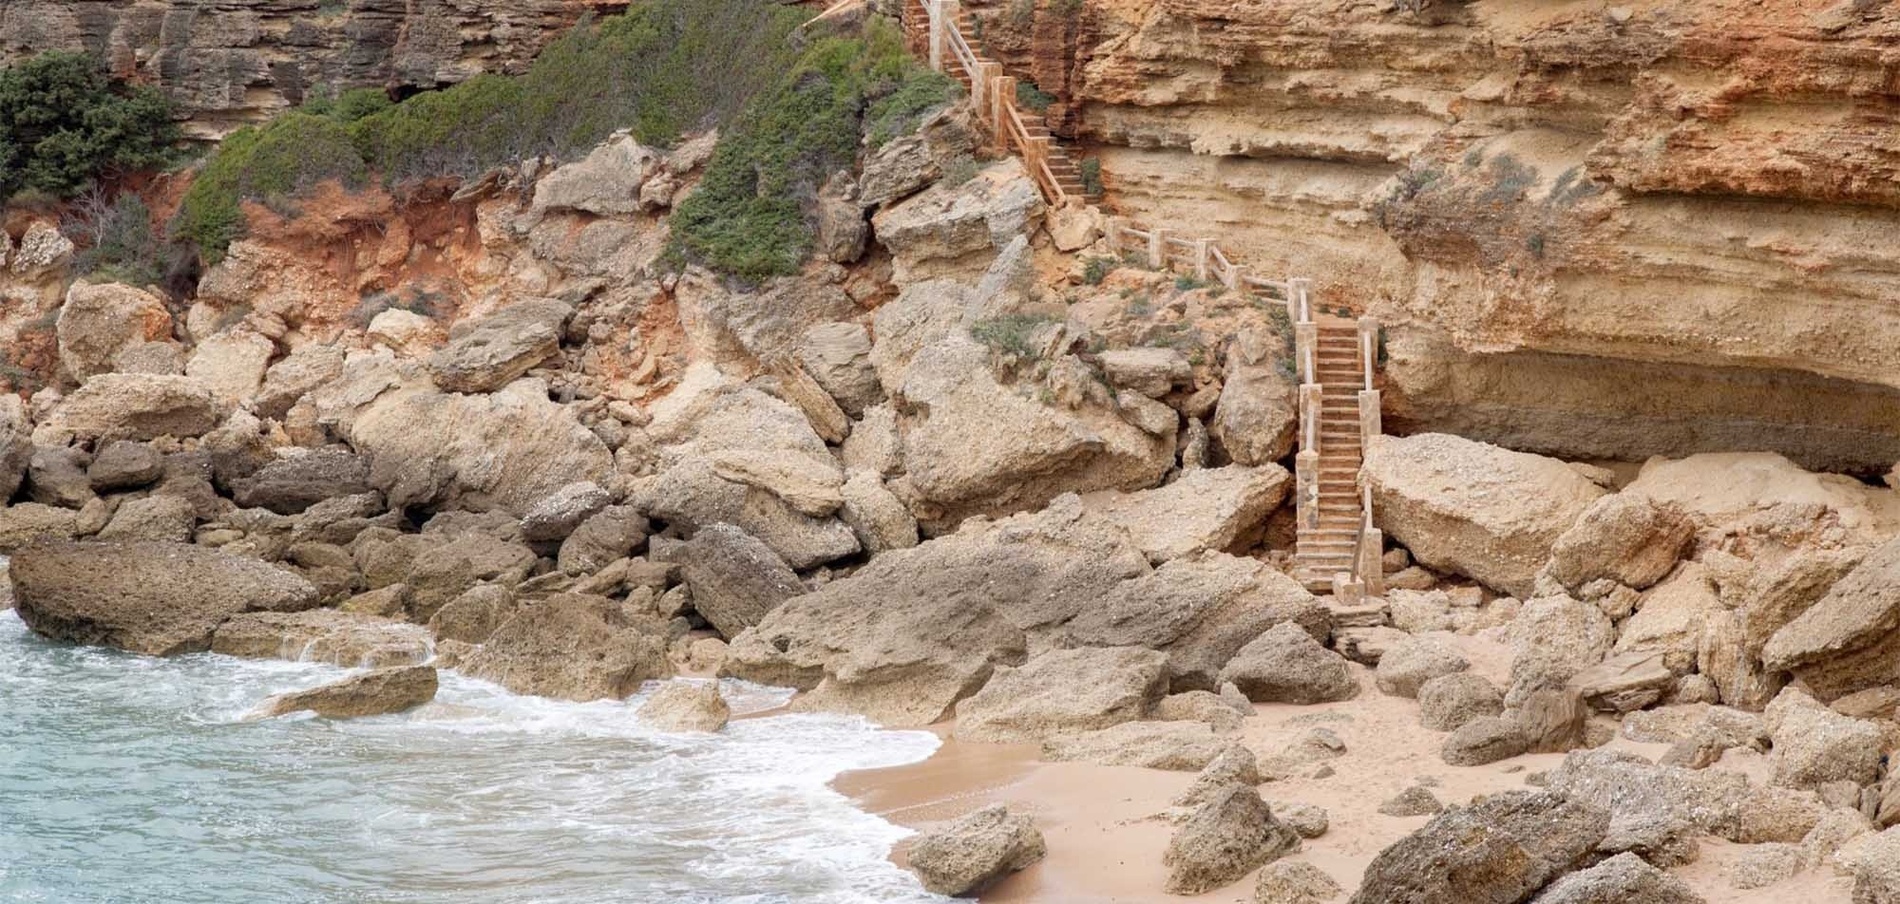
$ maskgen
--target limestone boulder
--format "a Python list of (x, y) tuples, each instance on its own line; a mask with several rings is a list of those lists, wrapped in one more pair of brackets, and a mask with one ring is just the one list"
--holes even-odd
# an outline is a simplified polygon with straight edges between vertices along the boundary
[(1359, 694), (1359, 684), (1344, 658), (1320, 645), (1306, 630), (1293, 623), (1283, 622), (1242, 647), (1220, 672), (1221, 681), (1232, 681), (1251, 701), (1308, 704), (1346, 700)]
[(1127, 389), (1151, 398), (1162, 398), (1178, 386), (1187, 384), (1192, 379), (1192, 370), (1186, 357), (1176, 349), (1161, 347), (1138, 347), (1103, 351), (1099, 357), (1102, 369), (1110, 385), (1120, 389)]
[(342, 376), (346, 357), (345, 350), (332, 345), (314, 342), (298, 347), (280, 360), (270, 365), (259, 388), (254, 396), (254, 407), (259, 416), (282, 420), (295, 403), (309, 393)]
[(382, 397), (356, 414), (347, 434), (354, 448), (370, 460), (369, 485), (384, 493), (392, 509), (421, 506), (503, 510), (518, 515), (561, 488), (580, 481), (606, 482), (614, 472), (612, 454), (595, 434), (580, 423), (572, 410), (549, 400), (545, 387), (526, 379), (491, 395), (466, 395), (419, 391), (400, 392)]
[[(483, 643), (514, 611), (516, 601), (509, 589), (493, 584), (481, 584), (470, 589), (439, 608), (428, 618), (428, 627), (438, 640), (451, 640), (474, 644)], [(394, 585), (406, 598), (408, 591), (406, 585)], [(358, 606), (368, 606), (368, 602), (358, 602)], [(355, 597), (349, 602), (357, 602), (361, 597)]]
[(1171, 894), (1196, 895), (1229, 885), (1255, 869), (1291, 851), (1298, 850), (1302, 842), (1298, 833), (1275, 818), (1270, 808), (1254, 789), (1236, 782), (1198, 807), (1178, 828), (1163, 856), (1163, 864), (1169, 871), (1164, 888)]
[(576, 575), (595, 572), (620, 559), (626, 558), (640, 549), (646, 542), (651, 525), (638, 509), (630, 506), (609, 506), (582, 521), (562, 542), (557, 561), (559, 568), (565, 573)]
[(277, 695), (265, 701), (261, 708), (265, 717), (308, 711), (325, 718), (338, 719), (400, 713), (432, 701), (438, 689), (437, 669), (426, 665), (410, 665), (374, 670), (309, 690)]
[(1667, 667), (1662, 652), (1637, 652), (1616, 653), (1601, 662), (1583, 669), (1570, 679), (1570, 684), (1591, 707), (1605, 712), (1626, 713), (1642, 709), (1659, 701), (1677, 685), (1677, 675)]
[(1010, 813), (1003, 804), (992, 804), (947, 824), (923, 832), (912, 842), (906, 858), (926, 889), (937, 894), (963, 897), (974, 896), (1001, 879), (1042, 859), (1047, 854), (1044, 839), (1027, 816)]
[(1813, 789), (1830, 782), (1845, 781), (1864, 787), (1878, 780), (1888, 738), (1877, 723), (1835, 713), (1793, 687), (1784, 691), (1765, 709), (1764, 722), (1773, 748), (1769, 758), (1772, 769), (1771, 783), (1782, 786)]
[(297, 514), (325, 500), (370, 492), (368, 463), (362, 458), (344, 446), (327, 446), (314, 449), (291, 447), (282, 449), (265, 465), (249, 475), (232, 481), (234, 499), (243, 507), (262, 508), (282, 514)]
[(1557, 539), (1572, 528), (1606, 491), (1563, 462), (1443, 434), (1423, 434), (1406, 437), (1376, 437), (1367, 449), (1364, 476), (1372, 490), (1376, 522), (1421, 564), (1438, 571), (1464, 575), (1519, 598), (1529, 597)]
[(26, 484), (26, 494), (33, 502), (66, 508), (81, 509), (96, 498), (86, 472), (87, 457), (81, 449), (70, 447), (43, 446), (36, 449), (29, 460)]
[(23, 481), (33, 453), (32, 426), (23, 402), (16, 395), (0, 396), (0, 502), (11, 499)]
[(1382, 655), (1375, 670), (1375, 683), (1381, 692), (1393, 696), (1416, 698), (1424, 684), (1432, 679), (1465, 671), (1471, 667), (1466, 657), (1442, 638), (1419, 634), (1397, 644)]
[(1066, 627), (1067, 635), (1076, 643), (1099, 646), (1144, 646), (1167, 653), (1170, 688), (1175, 691), (1218, 689), (1221, 671), (1242, 648), (1279, 623), (1294, 623), (1316, 640), (1326, 638), (1332, 622), (1326, 607), (1290, 577), (1257, 561), (1217, 552), (1174, 560), (1152, 571), (1109, 586), (1101, 597), (1079, 611)]
[(1506, 792), (1487, 797), (1470, 806), (1445, 812), (1374, 857), (1351, 904), (1437, 904), (1441, 902), (1516, 902), (1525, 900), (1545, 884), (1585, 863), (1609, 829), (1609, 815), (1601, 809), (1548, 792)]
[(1269, 864), (1262, 869), (1256, 882), (1253, 900), (1254, 904), (1326, 904), (1338, 898), (1343, 892), (1341, 886), (1326, 872), (1308, 862), (1282, 859)]
[(1642, 591), (1666, 576), (1694, 541), (1695, 527), (1692, 521), (1677, 509), (1642, 495), (1613, 494), (1600, 498), (1585, 510), (1576, 524), (1559, 536), (1553, 546), (1549, 567), (1550, 575), (1574, 592), (1594, 580), (1608, 579)]
[(1877, 548), (1829, 589), (1817, 603), (1776, 632), (1762, 649), (1762, 663), (1770, 670), (1790, 670), (1824, 702), (1882, 684), (1900, 683), (1900, 657), (1893, 654), (1900, 646), (1900, 539)]
[(1698, 564), (1687, 564), (1642, 597), (1638, 610), (1622, 624), (1614, 649), (1618, 653), (1655, 653), (1672, 673), (1682, 675), (1694, 670), (1706, 628), (1710, 621), (1726, 614), (1726, 610), (1707, 577), (1705, 569)]
[[(359, 544), (354, 555), (367, 578), (380, 570), (392, 582), (404, 584), (408, 589), (410, 614), (421, 622), (429, 622), (438, 610), (478, 585), (489, 583), (511, 588), (525, 579), (537, 560), (532, 550), (520, 544), (480, 533), (444, 534), (422, 534), (422, 539)], [(375, 561), (385, 556), (395, 557), (397, 561)]]
[(276, 352), (276, 345), (271, 339), (245, 328), (233, 328), (199, 340), (186, 364), (185, 374), (209, 387), (216, 397), (230, 405), (251, 400), (261, 388), (270, 361)]
[(557, 167), (539, 180), (534, 187), (534, 208), (538, 211), (576, 211), (602, 216), (622, 216), (641, 212), (640, 197), (643, 184), (661, 172), (665, 155), (623, 134), (608, 139), (580, 160)]
[(438, 386), (450, 393), (480, 393), (497, 391), (558, 353), (563, 324), (573, 311), (566, 303), (548, 298), (514, 303), (479, 319), (458, 323), (451, 329), (450, 342), (427, 358), (427, 368)]
[(1237, 465), (1188, 471), (1169, 484), (1156, 488), (1127, 493), (1108, 491), (1084, 496), (1085, 505), (1125, 527), (1154, 565), (1204, 551), (1232, 551), (1256, 537), (1270, 515), (1285, 499), (1291, 484), (1291, 475), (1279, 465), (1270, 463), (1255, 467)]
[(1423, 726), (1434, 731), (1455, 731), (1476, 718), (1500, 716), (1504, 710), (1502, 693), (1490, 681), (1478, 675), (1462, 671), (1438, 676), (1426, 681), (1420, 686), (1417, 694), (1420, 710), (1420, 721)]
[(1204, 721), (1137, 721), (1123, 723), (1100, 730), (1057, 736), (1045, 741), (1041, 750), (1043, 759), (1054, 762), (1083, 762), (1112, 766), (1128, 766), (1175, 771), (1200, 771), (1233, 746), (1231, 737), (1219, 735)]
[(1617, 637), (1614, 624), (1597, 606), (1564, 596), (1551, 596), (1529, 601), (1509, 626), (1508, 637), (1510, 646), (1519, 659), (1536, 658), (1556, 663), (1573, 672), (1600, 662), (1614, 647)]
[(680, 564), (683, 579), (691, 591), (695, 610), (723, 635), (731, 639), (760, 622), (783, 602), (806, 592), (796, 573), (764, 543), (732, 525), (715, 524), (698, 532), (670, 557)]
[(1647, 826), (1673, 833), (1712, 834), (1737, 843), (1797, 842), (1813, 828), (1827, 808), (1813, 793), (1752, 785), (1746, 775), (1724, 770), (1699, 770), (1656, 764), (1628, 752), (1589, 750), (1568, 753), (1561, 765), (1547, 774), (1548, 790), (1610, 813), (1614, 832), (1624, 835), (1631, 827)]
[(8, 554), (25, 546), (52, 541), (73, 540), (81, 535), (79, 514), (75, 510), (36, 503), (27, 502), (0, 508), (0, 554)]
[(870, 358), (874, 346), (864, 325), (848, 322), (831, 322), (814, 325), (801, 334), (793, 349), (795, 360), (832, 397), (843, 412), (853, 418), (862, 417), (865, 411), (883, 399), (883, 392)]
[[(772, 279), (755, 288), (739, 288), (709, 272), (690, 269), (678, 282), (673, 295), (686, 336), (694, 348), (723, 371), (747, 378), (786, 364), (808, 330), (817, 325), (851, 320), (863, 312), (843, 286), (826, 280), (790, 278)], [(794, 377), (789, 368), (776, 370), (782, 378)]]
[(1853, 904), (1895, 904), (1900, 901), (1900, 827), (1888, 829), (1876, 835), (1863, 836), (1843, 848), (1838, 858), (1855, 876)]
[(165, 473), (164, 457), (149, 444), (121, 440), (105, 444), (97, 453), (86, 469), (86, 476), (91, 489), (98, 493), (139, 488), (158, 481)]
[(960, 185), (945, 181), (900, 202), (885, 207), (872, 218), (875, 239), (893, 255), (897, 281), (907, 282), (946, 272), (981, 270), (1015, 237), (1030, 234), (1040, 222), (1044, 209), (1041, 192), (1014, 157), (994, 163)]
[(1624, 852), (1588, 868), (1560, 877), (1532, 899), (1531, 904), (1706, 904), (1705, 900), (1683, 881), (1656, 868), (1635, 854)]
[(1056, 734), (1095, 730), (1138, 719), (1162, 696), (1166, 685), (1166, 654), (1138, 647), (1055, 649), (1031, 658), (1020, 669), (1001, 665), (980, 691), (956, 705), (958, 739), (996, 743), (1038, 742)]
[(716, 682), (674, 680), (663, 683), (648, 696), (638, 712), (641, 720), (663, 731), (678, 733), (691, 732), (707, 733), (721, 731), (729, 721), (731, 710)]
[(198, 437), (217, 427), (228, 408), (204, 382), (187, 376), (105, 373), (93, 378), (65, 398), (48, 419), (50, 428), (87, 440), (110, 439), (151, 440), (161, 436)]
[(101, 541), (165, 541), (182, 543), (191, 541), (197, 521), (194, 508), (188, 500), (174, 496), (151, 496), (122, 502), (112, 516), (111, 520), (94, 536)]
[(79, 281), (70, 288), (55, 323), (61, 369), (74, 380), (81, 383), (96, 375), (115, 370), (115, 358), (127, 345), (169, 339), (172, 331), (172, 319), (161, 298), (139, 289), (115, 283), (93, 284)]
[(655, 627), (631, 622), (618, 604), (607, 598), (573, 594), (557, 594), (521, 607), (463, 662), (462, 670), (472, 677), (492, 681), (518, 693), (578, 701), (626, 698), (648, 680), (667, 677), (671, 673), (664, 638), (647, 629)]
[(912, 134), (893, 139), (874, 151), (863, 164), (859, 181), (859, 202), (867, 208), (893, 203), (921, 191), (942, 177), (945, 165), (961, 156), (973, 153), (979, 140), (967, 109), (954, 105), (933, 115)]
[(386, 668), (425, 662), (431, 654), (431, 638), (427, 628), (386, 617), (328, 609), (309, 609), (289, 612), (247, 612), (230, 617), (217, 627), (209, 646), (213, 652), (246, 658), (320, 662), (350, 668)]
[(212, 634), (224, 620), (247, 610), (291, 611), (316, 605), (317, 588), (301, 577), (258, 560), (193, 545), (173, 543), (111, 542), (40, 545), (14, 551), (10, 571), (18, 613), (29, 628), (47, 637), (83, 644), (110, 646), (151, 656), (203, 651), (211, 646)]
[(1452, 766), (1478, 766), (1497, 762), (1527, 753), (1531, 748), (1530, 738), (1517, 720), (1507, 716), (1480, 716), (1466, 720), (1443, 741), (1440, 752), (1441, 760)]
[(1207, 424), (1208, 433), (1232, 461), (1243, 465), (1261, 466), (1280, 461), (1292, 452), (1298, 409), (1296, 381), (1281, 371), (1276, 361), (1284, 352), (1283, 336), (1260, 328), (1247, 328), (1237, 333), (1227, 350), (1227, 366), (1212, 419)]
[(562, 487), (531, 505), (522, 513), (521, 524), (522, 539), (530, 543), (559, 542), (565, 539), (585, 521), (613, 504), (613, 495), (598, 484), (591, 481), (578, 481)]
[(864, 550), (873, 555), (893, 550), (914, 547), (919, 543), (919, 529), (916, 519), (897, 496), (887, 487), (875, 472), (863, 470), (851, 471), (840, 489), (842, 504), (838, 515), (851, 528)]

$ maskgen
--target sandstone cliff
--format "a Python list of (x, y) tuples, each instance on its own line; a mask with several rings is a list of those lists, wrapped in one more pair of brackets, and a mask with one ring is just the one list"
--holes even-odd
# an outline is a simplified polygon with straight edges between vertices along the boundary
[(1384, 3), (1314, 0), (1267, 4), (1212, 0), (1113, 0), (1069, 12), (1048, 3), (1026, 20), (1002, 1), (975, 3), (992, 51), (1060, 97), (1054, 118), (1102, 158), (1112, 200), (1126, 213), (1158, 221), (1205, 224), (1259, 267), (1315, 277), (1322, 300), (1373, 311), (1390, 323), (1389, 424), (1404, 430), (1440, 429), (1558, 454), (1631, 458), (1707, 450), (1775, 448), (1813, 467), (1884, 470), (1900, 455), (1900, 369), (1887, 351), (1900, 333), (1900, 261), (1887, 238), (1900, 222), (1900, 152), (1890, 126), (1897, 99), (1892, 46), (1900, 14), (1886, 5), (1809, 0), (1595, 3)]
[(378, 87), (398, 90), (432, 88), (461, 81), (484, 72), (516, 72), (525, 68), (543, 46), (588, 12), (618, 11), (628, 4), (612, 0), (216, 0), (9, 0), (0, 6), (0, 64), (40, 52), (81, 50), (103, 57), (118, 76), (160, 85), (193, 117), (188, 128), (199, 137), (216, 137), (300, 102), (315, 88)]

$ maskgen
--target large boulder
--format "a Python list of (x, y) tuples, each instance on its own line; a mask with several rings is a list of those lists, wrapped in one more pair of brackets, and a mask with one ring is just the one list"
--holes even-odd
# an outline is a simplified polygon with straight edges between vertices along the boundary
[(370, 492), (368, 481), (369, 470), (365, 460), (344, 446), (327, 446), (314, 449), (291, 447), (281, 449), (271, 461), (250, 475), (232, 481), (234, 499), (239, 505), (249, 508), (262, 508), (282, 514), (297, 514), (325, 500)]
[(112, 542), (41, 545), (15, 551), (10, 566), (16, 606), (23, 621), (37, 633), (57, 639), (161, 656), (210, 649), (213, 632), (229, 617), (248, 610), (288, 611), (311, 607), (318, 602), (318, 589), (300, 576), (257, 560), (202, 547), (176, 543)]
[(423, 662), (431, 656), (431, 633), (423, 627), (390, 618), (331, 609), (314, 609), (290, 612), (243, 612), (224, 621), (213, 634), (210, 647), (213, 652), (246, 658), (320, 662), (348, 668), (386, 668)]
[(95, 535), (98, 540), (131, 541), (135, 540), (185, 542), (191, 541), (196, 523), (194, 508), (188, 500), (176, 496), (157, 495), (121, 502), (110, 521)]
[(128, 345), (170, 339), (173, 321), (162, 299), (140, 289), (114, 283), (91, 284), (80, 282), (73, 285), (60, 309), (55, 325), (61, 367), (73, 380), (82, 383), (95, 375), (113, 371), (115, 357)]
[(234, 404), (251, 400), (261, 387), (276, 346), (272, 340), (248, 329), (230, 329), (200, 340), (186, 364), (185, 374), (209, 387), (218, 399)]
[(1421, 725), (1435, 731), (1455, 731), (1467, 723), (1481, 717), (1497, 717), (1503, 712), (1503, 696), (1496, 686), (1480, 675), (1460, 671), (1433, 678), (1423, 683), (1417, 693)]
[(1296, 381), (1281, 371), (1278, 362), (1284, 360), (1285, 336), (1250, 327), (1237, 333), (1227, 349), (1227, 367), (1212, 420), (1207, 427), (1210, 435), (1236, 464), (1262, 466), (1285, 459), (1292, 452), (1298, 409)]
[(1204, 721), (1132, 721), (1093, 731), (1057, 736), (1044, 741), (1041, 758), (1054, 762), (1084, 762), (1112, 766), (1128, 766), (1175, 771), (1200, 771), (1232, 747), (1232, 737), (1218, 734)]
[(78, 512), (74, 510), (30, 502), (0, 508), (0, 554), (6, 554), (29, 545), (51, 541), (73, 540), (81, 535)]
[(665, 160), (662, 154), (623, 134), (612, 137), (595, 148), (583, 159), (558, 167), (540, 179), (534, 190), (534, 208), (538, 211), (576, 211), (603, 216), (629, 215), (640, 212), (640, 194), (645, 182), (660, 172)]
[(254, 408), (260, 416), (282, 420), (292, 407), (307, 394), (342, 376), (346, 357), (345, 350), (333, 345), (313, 342), (300, 346), (267, 369), (262, 385), (253, 397)]
[(129, 441), (117, 441), (103, 445), (86, 469), (86, 476), (92, 490), (98, 492), (132, 489), (149, 485), (165, 475), (164, 457), (149, 444)]
[(1614, 650), (1619, 653), (1657, 653), (1671, 672), (1680, 675), (1694, 671), (1706, 628), (1710, 621), (1725, 615), (1725, 608), (1707, 578), (1705, 570), (1699, 564), (1686, 564), (1644, 596), (1637, 611), (1623, 622)]
[(833, 322), (818, 324), (806, 330), (795, 345), (793, 353), (797, 362), (831, 396), (846, 415), (857, 419), (883, 398), (883, 391), (870, 360), (873, 344), (865, 327), (857, 323)]
[(1820, 700), (1827, 701), (1875, 686), (1900, 683), (1900, 657), (1893, 652), (1900, 647), (1900, 540), (1891, 541), (1875, 550), (1829, 589), (1817, 603), (1776, 632), (1762, 649), (1762, 662), (1768, 669), (1792, 671)]
[(265, 717), (308, 711), (325, 718), (352, 718), (403, 712), (432, 701), (438, 689), (438, 677), (435, 668), (425, 665), (412, 665), (374, 670), (308, 690), (278, 695), (266, 700), (261, 708)]
[(1364, 474), (1373, 494), (1376, 521), (1389, 535), (1407, 547), (1419, 563), (1438, 571), (1464, 575), (1521, 598), (1530, 595), (1557, 539), (1571, 529), (1605, 491), (1564, 462), (1443, 434), (1423, 434), (1407, 437), (1376, 437), (1367, 449)]
[(1332, 622), (1326, 607), (1290, 577), (1255, 560), (1216, 552), (1171, 561), (1150, 573), (1113, 585), (1101, 598), (1081, 610), (1067, 625), (1067, 635), (1077, 643), (1100, 646), (1143, 646), (1169, 653), (1168, 672), (1172, 691), (1217, 690), (1219, 672), (1244, 646), (1275, 625), (1291, 621), (1318, 640), (1327, 637)]
[(32, 438), (32, 427), (22, 401), (15, 395), (0, 396), (0, 505), (12, 498), (22, 483), (35, 448)]
[(872, 220), (876, 240), (893, 254), (897, 281), (906, 282), (946, 272), (982, 270), (1014, 237), (1031, 234), (1045, 209), (1040, 191), (1015, 158), (1005, 158), (960, 184), (945, 180), (929, 189), (881, 210)]
[(907, 855), (909, 864), (927, 890), (937, 894), (955, 896), (973, 896), (1013, 872), (1019, 871), (1042, 859), (1046, 852), (1044, 839), (1028, 817), (1010, 813), (1003, 804), (992, 804), (946, 825), (922, 832), (912, 843)]
[(1001, 666), (978, 693), (956, 705), (956, 734), (959, 739), (1000, 743), (1039, 741), (1059, 733), (1100, 729), (1139, 718), (1165, 692), (1165, 654), (1135, 647), (1052, 650), (1032, 658), (1019, 668)]
[(1635, 854), (1624, 852), (1596, 865), (1558, 878), (1532, 900), (1531, 904), (1707, 904), (1685, 882), (1654, 867)]
[(782, 603), (806, 591), (797, 574), (765, 544), (732, 525), (714, 524), (698, 532), (673, 555), (691, 592), (695, 610), (722, 634), (731, 639), (759, 622)]
[(355, 415), (348, 434), (353, 446), (370, 460), (369, 484), (385, 494), (391, 507), (431, 506), (482, 509), (497, 508), (520, 515), (549, 494), (578, 481), (605, 482), (613, 473), (612, 454), (594, 433), (578, 421), (572, 409), (550, 401), (544, 385), (524, 379), (491, 395), (466, 395), (419, 391), (400, 392), (380, 399)]
[(667, 677), (670, 673), (664, 637), (651, 632), (651, 626), (632, 623), (619, 605), (608, 598), (574, 594), (558, 594), (522, 606), (462, 663), (462, 670), (472, 677), (495, 682), (515, 692), (578, 701), (626, 698), (646, 680)]
[(561, 542), (589, 518), (607, 508), (614, 500), (610, 492), (592, 481), (579, 481), (560, 488), (530, 506), (522, 515), (521, 524), (522, 538), (530, 543)]
[(716, 682), (675, 680), (663, 683), (649, 695), (638, 712), (641, 720), (664, 732), (716, 732), (727, 726), (731, 711)]
[(84, 440), (113, 439), (150, 440), (164, 435), (182, 438), (201, 436), (218, 426), (228, 408), (203, 381), (184, 376), (144, 374), (107, 373), (96, 376), (64, 399), (47, 421), (49, 427)]
[(1442, 814), (1378, 854), (1366, 869), (1364, 879), (1350, 904), (1518, 904), (1555, 878), (1585, 863), (1609, 829), (1609, 815), (1599, 808), (1549, 792), (1505, 792)]
[(1585, 510), (1575, 525), (1558, 537), (1552, 549), (1549, 571), (1552, 577), (1574, 592), (1594, 580), (1608, 579), (1641, 591), (1665, 577), (1694, 541), (1694, 523), (1678, 510), (1641, 495), (1614, 494), (1602, 497)]
[(1547, 772), (1547, 790), (1609, 813), (1613, 835), (1628, 835), (1638, 827), (1651, 836), (1710, 834), (1738, 843), (1799, 842), (1828, 808), (1812, 793), (1781, 788), (1753, 787), (1746, 775), (1719, 769), (1695, 769), (1655, 764), (1639, 756), (1621, 751), (1582, 750), (1569, 753), (1560, 766)]
[(1129, 493), (1106, 492), (1085, 496), (1086, 505), (1126, 528), (1150, 561), (1158, 564), (1204, 551), (1233, 551), (1254, 532), (1262, 529), (1268, 517), (1285, 500), (1291, 477), (1283, 467), (1269, 463), (1259, 467), (1235, 466), (1190, 470), (1163, 487)]
[(651, 525), (636, 508), (629, 506), (609, 506), (580, 523), (561, 544), (557, 561), (559, 568), (570, 575), (596, 572), (617, 560), (630, 556), (646, 542)]
[(1356, 696), (1360, 688), (1345, 659), (1322, 645), (1296, 623), (1283, 622), (1244, 646), (1220, 672), (1222, 682), (1233, 682), (1251, 701), (1308, 704), (1342, 701)]
[(1863, 786), (1878, 780), (1889, 736), (1874, 722), (1838, 714), (1791, 687), (1780, 694), (1764, 713), (1765, 723), (1773, 747), (1770, 759), (1773, 785), (1813, 789), (1831, 782), (1848, 782)]
[[(769, 281), (754, 290), (740, 289), (712, 274), (690, 269), (679, 281), (673, 294), (682, 328), (695, 351), (726, 372), (749, 377), (765, 370), (776, 372), (781, 381), (798, 379), (797, 368), (788, 357), (806, 331), (816, 325), (848, 320), (863, 312), (844, 287), (822, 279), (781, 278)], [(822, 407), (822, 400), (809, 399)]]
[(96, 498), (86, 472), (86, 455), (82, 450), (72, 447), (41, 446), (35, 450), (29, 461), (26, 485), (27, 496), (34, 502), (79, 510)]
[(1418, 698), (1422, 686), (1433, 679), (1465, 671), (1470, 667), (1469, 660), (1442, 638), (1420, 634), (1400, 642), (1383, 654), (1375, 670), (1375, 682), (1381, 693), (1408, 698)]
[(1894, 827), (1875, 835), (1867, 835), (1844, 847), (1838, 858), (1855, 877), (1853, 904), (1900, 904), (1900, 827)]
[(1344, 890), (1332, 877), (1315, 865), (1303, 861), (1282, 859), (1269, 864), (1261, 870), (1255, 887), (1253, 904), (1326, 904), (1336, 899)]
[(1164, 854), (1163, 865), (1169, 870), (1165, 888), (1170, 894), (1195, 895), (1231, 884), (1256, 868), (1300, 847), (1302, 841), (1298, 833), (1275, 818), (1270, 808), (1253, 788), (1234, 782), (1199, 806), (1179, 827)]
[(549, 298), (515, 303), (479, 319), (456, 324), (451, 331), (450, 343), (430, 356), (426, 364), (437, 385), (447, 392), (478, 393), (496, 391), (558, 353), (564, 321), (573, 311), (566, 303)]

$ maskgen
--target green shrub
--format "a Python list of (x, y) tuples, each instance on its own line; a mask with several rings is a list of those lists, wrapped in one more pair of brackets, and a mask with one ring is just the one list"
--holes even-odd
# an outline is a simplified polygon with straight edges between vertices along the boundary
[(346, 127), (333, 119), (294, 111), (261, 128), (245, 128), (228, 137), (202, 169), (187, 192), (172, 227), (173, 237), (194, 244), (208, 265), (220, 261), (229, 242), (241, 236), (243, 227), (242, 201), (253, 200), (279, 205), (323, 182), (334, 179), (349, 185), (360, 184), (368, 170)]
[(363, 88), (349, 90), (338, 93), (328, 89), (319, 89), (301, 105), (300, 110), (311, 115), (325, 116), (344, 123), (351, 123), (395, 106), (385, 91), (379, 89)]
[(76, 269), (81, 275), (139, 286), (163, 283), (172, 262), (171, 249), (154, 227), (150, 209), (137, 194), (126, 192), (109, 201), (103, 194), (95, 192), (82, 199), (62, 231), (81, 248), (75, 258)]
[(1117, 268), (1118, 262), (1114, 257), (1088, 257), (1084, 261), (1083, 281), (1089, 285), (1101, 285), (1110, 273)]
[(1032, 360), (1040, 357), (1040, 351), (1033, 342), (1035, 333), (1045, 325), (1053, 322), (1052, 318), (1037, 314), (1015, 313), (977, 321), (970, 326), (969, 333), (972, 338), (996, 351), (1012, 355), (1023, 360)]
[(1045, 112), (1056, 102), (1057, 98), (1053, 95), (1043, 91), (1036, 84), (1021, 80), (1017, 85), (1017, 104), (1021, 107), (1038, 113)]
[(1090, 157), (1082, 160), (1078, 167), (1079, 175), (1083, 185), (1085, 195), (1092, 197), (1098, 197), (1104, 194), (1105, 188), (1102, 179), (1102, 168), (1101, 159), (1094, 157)]
[(948, 76), (921, 66), (912, 66), (901, 74), (894, 90), (872, 102), (866, 114), (866, 134), (871, 146), (877, 148), (900, 136), (913, 132), (928, 115), (943, 107), (961, 95), (961, 85)]
[(103, 175), (116, 171), (154, 168), (167, 162), (179, 135), (169, 102), (154, 89), (130, 89), (107, 78), (96, 61), (83, 53), (45, 53), (0, 71), (0, 201), (24, 191), (42, 192), (61, 198), (71, 197)]

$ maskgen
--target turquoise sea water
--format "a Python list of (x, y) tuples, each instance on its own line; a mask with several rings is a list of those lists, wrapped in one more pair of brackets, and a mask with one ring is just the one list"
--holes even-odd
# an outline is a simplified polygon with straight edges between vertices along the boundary
[[(211, 654), (159, 659), (44, 643), (7, 610), (0, 613), (0, 902), (195, 902), (199, 904), (303, 904), (307, 902), (731, 902), (735, 904), (890, 904), (939, 901), (884, 858), (903, 830), (857, 810), (825, 783), (841, 771), (920, 761), (939, 743), (928, 733), (883, 731), (847, 716), (786, 715), (740, 720), (716, 736), (669, 735), (646, 729), (632, 717), (640, 701), (572, 704), (518, 696), (447, 672), (437, 702), (408, 714), (344, 721), (297, 717), (253, 721), (245, 715), (271, 694), (336, 680), (345, 670), (315, 664), (243, 660)], [(779, 690), (728, 683), (737, 710), (769, 709), (785, 699)]]

